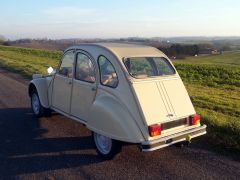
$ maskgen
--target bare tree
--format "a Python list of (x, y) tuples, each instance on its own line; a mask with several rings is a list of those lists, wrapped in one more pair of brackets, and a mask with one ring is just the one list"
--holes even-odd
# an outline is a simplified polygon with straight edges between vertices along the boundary
[(3, 44), (4, 41), (6, 41), (5, 37), (1, 35), (0, 36), (0, 44)]

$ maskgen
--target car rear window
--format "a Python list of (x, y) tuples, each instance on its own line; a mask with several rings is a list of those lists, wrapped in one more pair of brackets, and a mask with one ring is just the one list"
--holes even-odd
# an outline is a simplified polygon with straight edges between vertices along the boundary
[(124, 63), (130, 75), (136, 78), (144, 78), (151, 77), (168, 75), (172, 75), (176, 73), (173, 67), (166, 58), (162, 57), (135, 57), (131, 58), (126, 58), (124, 61)]

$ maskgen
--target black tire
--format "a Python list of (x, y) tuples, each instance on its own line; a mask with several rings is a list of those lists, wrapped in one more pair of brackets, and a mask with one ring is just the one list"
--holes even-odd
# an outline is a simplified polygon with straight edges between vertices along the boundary
[[(117, 154), (121, 152), (122, 144), (120, 141), (115, 140), (108, 138), (110, 142), (111, 142), (111, 146), (108, 151), (104, 152), (101, 148), (100, 149), (98, 143), (96, 139), (96, 136), (101, 136), (103, 135), (97, 134), (99, 133), (92, 132), (92, 137), (96, 150), (96, 151), (101, 158), (105, 160), (109, 160), (115, 157)], [(106, 138), (108, 137), (103, 136)]]
[[(39, 118), (40, 117), (47, 117), (51, 116), (51, 110), (47, 108), (43, 107), (40, 101), (38, 94), (36, 90), (33, 90), (31, 93), (31, 108), (34, 115)], [(38, 103), (38, 108), (36, 108), (36, 107)]]

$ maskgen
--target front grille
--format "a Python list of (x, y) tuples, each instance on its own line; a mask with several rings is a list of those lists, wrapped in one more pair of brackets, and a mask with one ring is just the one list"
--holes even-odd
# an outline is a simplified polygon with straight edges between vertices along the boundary
[(186, 125), (188, 124), (187, 118), (182, 119), (178, 120), (177, 120), (169, 122), (168, 122), (161, 124), (162, 131), (163, 130), (165, 130), (179, 126)]

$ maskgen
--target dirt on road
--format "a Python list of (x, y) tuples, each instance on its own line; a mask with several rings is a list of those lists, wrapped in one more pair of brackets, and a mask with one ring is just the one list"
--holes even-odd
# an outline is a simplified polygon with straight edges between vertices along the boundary
[(124, 146), (121, 153), (112, 160), (108, 161), (104, 161), (97, 156), (91, 138), (91, 132), (80, 124), (56, 113), (51, 116), (53, 117), (36, 119), (33, 115), (30, 108), (30, 100), (27, 93), (28, 80), (24, 79), (17, 75), (0, 69), (0, 179), (192, 179), (239, 179), (240, 175), (240, 161), (231, 157), (221, 155), (199, 145), (198, 140), (194, 140), (190, 147), (178, 148), (173, 146), (149, 153), (143, 153), (134, 145), (128, 145)]

